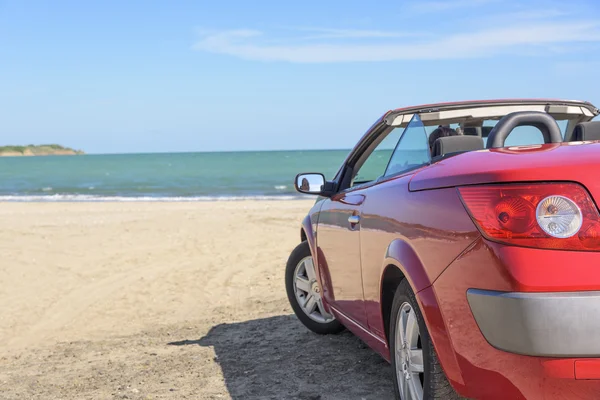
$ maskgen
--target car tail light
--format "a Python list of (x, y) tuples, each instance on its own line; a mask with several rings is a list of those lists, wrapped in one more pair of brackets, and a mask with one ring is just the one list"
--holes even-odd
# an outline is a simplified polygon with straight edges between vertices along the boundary
[(576, 234), (581, 229), (583, 216), (581, 211), (577, 205), (567, 197), (555, 195), (542, 199), (537, 206), (536, 211), (536, 216), (537, 222), (544, 232), (553, 237), (558, 238), (569, 238)]
[(597, 208), (587, 192), (581, 185), (573, 183), (542, 183), (538, 184), (517, 184), (470, 186), (457, 188), (467, 210), (483, 235), (490, 240), (507, 244), (550, 249), (600, 251), (600, 220)]

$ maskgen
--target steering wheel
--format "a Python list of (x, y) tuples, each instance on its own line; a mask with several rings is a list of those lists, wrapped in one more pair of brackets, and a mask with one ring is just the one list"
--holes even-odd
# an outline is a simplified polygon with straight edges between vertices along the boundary
[(544, 139), (544, 143), (559, 143), (563, 141), (562, 135), (559, 127), (556, 121), (548, 113), (537, 111), (522, 111), (508, 114), (499, 121), (489, 134), (486, 148), (498, 148), (503, 147), (507, 137), (517, 126), (533, 126), (539, 129), (543, 135)]

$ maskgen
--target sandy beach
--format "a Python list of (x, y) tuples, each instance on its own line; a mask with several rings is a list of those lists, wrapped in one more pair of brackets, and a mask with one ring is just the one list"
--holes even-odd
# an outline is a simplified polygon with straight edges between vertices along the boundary
[(313, 201), (242, 201), (169, 203), (3, 203), (0, 208), (0, 249), (2, 256), (0, 274), (0, 399), (391, 399), (390, 366), (347, 331), (337, 336), (318, 336), (305, 329), (292, 314), (285, 295), (283, 273), (288, 254), (298, 244), (300, 222)]

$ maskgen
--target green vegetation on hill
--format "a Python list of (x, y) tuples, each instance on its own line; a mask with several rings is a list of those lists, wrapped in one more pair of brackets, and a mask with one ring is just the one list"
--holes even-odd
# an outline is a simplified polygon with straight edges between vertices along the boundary
[(30, 145), (32, 144), (24, 146), (15, 146), (11, 145), (5, 146), (0, 146), (0, 156), (17, 156), (21, 155), (25, 156), (46, 155), (65, 155), (84, 154), (84, 152), (80, 150), (76, 150), (56, 144)]

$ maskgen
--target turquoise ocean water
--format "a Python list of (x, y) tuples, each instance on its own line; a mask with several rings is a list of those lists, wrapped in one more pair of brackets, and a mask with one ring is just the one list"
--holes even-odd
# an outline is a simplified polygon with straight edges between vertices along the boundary
[(322, 172), (329, 178), (334, 176), (349, 150), (324, 150), (318, 151), (225, 152), (219, 153), (178, 153), (19, 157), (0, 157), (0, 201), (187, 201), (245, 199), (290, 199), (302, 196), (294, 191), (293, 180), (298, 172)]

